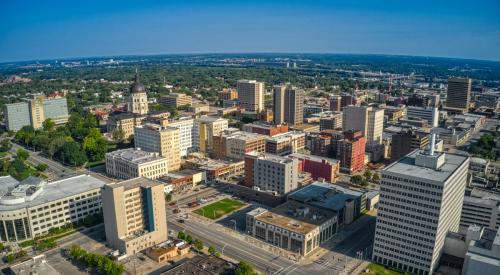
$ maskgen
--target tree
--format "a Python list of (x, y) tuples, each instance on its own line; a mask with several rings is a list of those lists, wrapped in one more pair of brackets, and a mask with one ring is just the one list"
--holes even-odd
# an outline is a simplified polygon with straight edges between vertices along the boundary
[(351, 182), (351, 183), (363, 186), (366, 186), (367, 185), (367, 181), (362, 176), (358, 175), (353, 175), (355, 176), (352, 176), (350, 180)]
[(187, 236), (186, 234), (185, 241), (188, 242), (186, 243), (193, 244), (193, 240), (192, 236), (188, 234)]
[(112, 137), (114, 141), (119, 143), (123, 143), (124, 139), (124, 132), (122, 130), (118, 129), (114, 129), (112, 132)]
[(80, 145), (76, 142), (72, 141), (70, 142), (66, 142), (60, 149), (56, 154), (56, 157), (65, 164), (75, 165), (76, 166), (80, 166), (84, 164), (87, 160), (87, 158), (84, 152), (80, 150)]
[(376, 182), (379, 182), (380, 180), (380, 175), (378, 173), (374, 173), (372, 177), (372, 180)]
[(37, 171), (42, 172), (44, 172), (48, 167), (48, 165), (46, 164), (40, 164), (36, 166)]
[(91, 128), (86, 136), (83, 141), (82, 147), (86, 154), (88, 158), (92, 161), (99, 161), (104, 159), (107, 148), (107, 142), (106, 140), (97, 128)]
[(165, 200), (166, 202), (170, 202), (172, 199), (172, 194), (170, 193), (165, 193)]
[(177, 237), (179, 239), (184, 240), (186, 238), (186, 234), (182, 231), (179, 231)]
[(49, 132), (53, 131), (55, 127), (55, 122), (50, 118), (49, 118), (45, 120), (42, 125), (43, 126), (43, 130)]
[(3, 139), (0, 143), (0, 152), (5, 152), (9, 151), (12, 147), (12, 146), (11, 142), (7, 139)]
[(194, 242), (194, 244), (193, 244), (196, 250), (201, 251), (203, 249), (204, 245), (202, 241), (198, 239), (197, 238)]
[(372, 174), (370, 170), (366, 170), (363, 175), (364, 175), (365, 179), (368, 181), (370, 181), (372, 177)]
[(216, 250), (215, 247), (211, 246), (210, 246), (209, 245), (208, 252), (209, 254), (214, 255), (218, 252)]
[(16, 154), (17, 158), (23, 161), (27, 160), (29, 156), (29, 152), (21, 148), (19, 148), (16, 152)]
[(253, 275), (257, 274), (254, 270), (252, 266), (248, 263), (244, 261), (241, 261), (235, 271), (235, 275)]

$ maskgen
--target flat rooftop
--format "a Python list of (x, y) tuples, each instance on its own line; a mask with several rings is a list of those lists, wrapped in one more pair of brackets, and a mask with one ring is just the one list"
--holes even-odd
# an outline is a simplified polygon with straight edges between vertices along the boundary
[(316, 207), (293, 201), (288, 201), (262, 214), (257, 215), (255, 219), (268, 224), (272, 224), (288, 230), (294, 232), (305, 235), (336, 215), (334, 212), (322, 209)]
[(280, 142), (285, 141), (291, 138), (297, 138), (303, 136), (305, 137), (305, 133), (304, 132), (296, 131), (289, 131), (289, 132), (281, 134), (276, 135), (271, 137), (267, 137), (267, 140), (270, 141)]
[(27, 201), (22, 203), (10, 205), (0, 205), (0, 211), (6, 211), (32, 207), (75, 195), (95, 189), (103, 187), (106, 183), (106, 182), (90, 175), (85, 174), (47, 183), (43, 186), (43, 191), (31, 201)]
[(130, 179), (128, 180), (115, 183), (111, 183), (105, 186), (108, 188), (117, 188), (124, 187), (125, 190), (127, 190), (139, 187), (153, 187), (159, 185), (163, 185), (163, 183), (150, 179), (142, 177), (137, 177), (139, 178)]
[(383, 173), (392, 173), (409, 176), (417, 178), (420, 178), (432, 181), (443, 182), (447, 180), (449, 176), (453, 174), (468, 158), (467, 156), (445, 153), (445, 160), (444, 164), (437, 169), (428, 168), (415, 165), (415, 159), (420, 150), (415, 150), (404, 157), (398, 161), (391, 164), (382, 170)]
[(304, 203), (325, 209), (336, 211), (343, 209), (345, 205), (345, 201), (352, 199), (357, 199), (363, 195), (363, 192), (347, 188), (334, 184), (323, 182), (315, 182), (307, 186), (290, 194), (288, 198), (292, 200)]
[(246, 154), (249, 155), (256, 157), (261, 160), (266, 160), (278, 163), (282, 163), (282, 164), (286, 163), (290, 163), (294, 160), (293, 159), (272, 154), (266, 153), (261, 153), (254, 151), (252, 151)]
[(157, 154), (159, 153), (154, 153), (145, 151), (138, 149), (132, 148), (128, 148), (126, 149), (118, 150), (107, 153), (106, 155), (114, 158), (118, 158), (125, 161), (131, 162), (136, 164), (140, 164), (167, 159)]
[(303, 154), (299, 153), (292, 153), (294, 154), (290, 154), (289, 157), (302, 159), (306, 159), (317, 162), (321, 162), (324, 160), (333, 163), (338, 163), (339, 161), (340, 160), (325, 157), (310, 155)]

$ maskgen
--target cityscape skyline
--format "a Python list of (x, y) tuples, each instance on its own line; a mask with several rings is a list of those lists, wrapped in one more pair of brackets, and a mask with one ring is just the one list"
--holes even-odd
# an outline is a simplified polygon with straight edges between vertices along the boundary
[(317, 53), (408, 55), (490, 60), (500, 60), (500, 54), (490, 46), (500, 44), (500, 20), (494, 13), (500, 9), (500, 3), (493, 1), (458, 2), (422, 3), (400, 3), (396, 1), (387, 1), (383, 3), (371, 3), (367, 1), (356, 1), (352, 3), (342, 3), (338, 1), (315, 1), (306, 3), (274, 0), (248, 3), (221, 1), (208, 4), (202, 1), (165, 2), (159, 3), (152, 1), (138, 3), (109, 1), (105, 3), (91, 2), (67, 4), (53, 0), (50, 11), (46, 9), (47, 4), (25, 1), (21, 3), (2, 3), (0, 33), (0, 62), (104, 56), (196, 53)]

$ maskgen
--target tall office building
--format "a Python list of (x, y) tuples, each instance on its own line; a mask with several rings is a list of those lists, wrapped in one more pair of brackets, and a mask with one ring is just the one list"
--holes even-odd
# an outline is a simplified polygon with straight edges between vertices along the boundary
[(167, 126), (179, 129), (179, 133), (180, 151), (181, 156), (185, 156), (195, 151), (194, 139), (198, 138), (194, 135), (195, 131), (195, 124), (194, 119), (188, 117), (184, 117), (177, 120), (173, 120), (168, 122)]
[(343, 129), (345, 131), (354, 130), (358, 130), (362, 132), (366, 139), (367, 145), (369, 147), (381, 144), (382, 140), (384, 113), (384, 109), (376, 109), (372, 107), (362, 106), (351, 106), (353, 105), (343, 108), (343, 119), (342, 117)]
[(105, 185), (102, 192), (103, 210), (106, 239), (108, 243), (111, 247), (129, 255), (132, 255), (145, 249), (164, 242), (168, 239), (164, 190), (163, 184), (146, 178), (136, 178), (126, 181)]
[(343, 172), (352, 174), (363, 170), (365, 157), (366, 139), (360, 131), (354, 130), (344, 132), (342, 139), (336, 141), (336, 154), (337, 158), (340, 162), (340, 168)]
[(41, 129), (44, 121), (49, 118), (57, 125), (63, 124), (67, 122), (69, 117), (68, 112), (67, 102), (65, 97), (51, 98), (47, 98), (42, 95), (40, 96), (35, 96), (26, 102), (7, 104), (4, 107), (5, 120), (7, 129), (10, 130), (16, 131), (20, 129), (24, 126), (31, 126), (35, 129)]
[(194, 150), (203, 153), (209, 152), (213, 150), (213, 140), (215, 136), (219, 136), (224, 130), (228, 128), (228, 120), (223, 118), (215, 117), (204, 116), (195, 120), (194, 125), (194, 137), (193, 142)]
[(303, 111), (304, 91), (296, 88), (289, 85), (283, 85), (279, 86), (275, 86), (273, 89), (274, 99), (274, 124), (280, 124), (284, 122), (294, 126), (299, 126), (303, 124), (303, 118), (304, 116)]
[(136, 70), (134, 82), (131, 86), (129, 95), (127, 101), (127, 108), (128, 112), (141, 115), (145, 115), (149, 112), (148, 105), (148, 100), (146, 92), (144, 85), (139, 82), (138, 74)]
[(334, 112), (340, 112), (342, 108), (341, 105), (341, 96), (332, 96), (331, 98), (330, 96), (329, 107), (330, 105), (330, 110)]
[(295, 190), (298, 186), (298, 159), (283, 157), (271, 154), (261, 153), (254, 151), (248, 153), (244, 156), (245, 162), (245, 184), (250, 187), (258, 187), (260, 190), (274, 192), (279, 195), (283, 195)]
[(391, 164), (382, 171), (382, 177), (380, 189), (380, 197), (373, 252), (373, 260), (378, 263), (394, 267), (401, 270), (416, 274), (432, 274), (437, 266), (448, 232), (458, 232), (470, 157), (434, 151), (435, 137), (431, 137), (431, 145), (427, 151), (415, 150), (400, 160)]
[(239, 80), (237, 83), (238, 100), (240, 104), (246, 111), (253, 112), (257, 113), (264, 110), (264, 82), (259, 82), (255, 80)]
[(456, 78), (452, 77), (448, 79), (448, 86), (446, 104), (446, 109), (454, 111), (468, 112), (467, 111), (470, 104), (471, 90), (472, 79), (468, 78)]
[(407, 118), (411, 120), (413, 120), (418, 119), (427, 121), (428, 125), (431, 127), (438, 127), (439, 117), (439, 111), (437, 107), (422, 107), (408, 106), (407, 111)]
[(134, 137), (135, 147), (150, 152), (156, 152), (167, 158), (168, 167), (168, 171), (171, 172), (179, 170), (181, 165), (180, 144), (180, 132), (178, 128), (171, 127), (152, 124), (145, 124), (134, 128)]

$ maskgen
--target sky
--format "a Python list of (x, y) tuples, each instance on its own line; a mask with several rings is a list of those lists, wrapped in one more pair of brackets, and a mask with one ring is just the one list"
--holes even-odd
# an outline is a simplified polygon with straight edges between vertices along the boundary
[(384, 54), (434, 56), (492, 60), (500, 61), (500, 0), (458, 0), (452, 1), (430, 0), (331, 0), (327, 1), (305, 0), (266, 0), (232, 1), (216, 0), (204, 1), (182, 0), (174, 1), (130, 0), (44, 1), (0, 0), (0, 62), (79, 57), (153, 54), (200, 53), (242, 53), (246, 52)]

